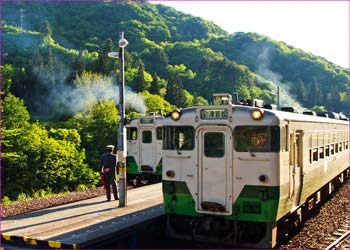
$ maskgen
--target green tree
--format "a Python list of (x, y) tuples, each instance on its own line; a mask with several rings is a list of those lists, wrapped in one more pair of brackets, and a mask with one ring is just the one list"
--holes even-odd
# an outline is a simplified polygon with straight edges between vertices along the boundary
[(14, 129), (26, 127), (29, 125), (30, 115), (22, 99), (19, 98), (10, 93), (10, 94), (7, 95), (3, 101), (2, 114), (2, 128), (7, 129)]
[(151, 94), (155, 94), (159, 95), (160, 93), (160, 89), (161, 89), (158, 76), (156, 75), (158, 74), (154, 74), (152, 77), (153, 80), (151, 84), (150, 90), (149, 90)]
[(52, 34), (52, 29), (50, 23), (49, 24), (48, 20), (45, 20), (42, 24), (40, 31), (46, 36), (51, 36)]
[(12, 79), (14, 75), (14, 71), (13, 66), (9, 64), (4, 64), (6, 65), (1, 65), (1, 72), (2, 76), (1, 83), (2, 85), (1, 94), (3, 97), (10, 93), (10, 91), (12, 83)]
[(175, 105), (179, 107), (186, 107), (186, 98), (184, 94), (184, 90), (180, 79), (173, 74), (171, 74), (169, 78), (168, 84), (166, 90), (165, 100), (166, 100), (170, 103)]
[(104, 42), (102, 46), (102, 50), (100, 51), (96, 66), (97, 72), (107, 75), (111, 73), (111, 72), (115, 70), (115, 66), (114, 66), (116, 59), (108, 57), (108, 53), (114, 51), (114, 46), (113, 42), (111, 38), (107, 38)]
[(310, 106), (312, 106), (319, 105), (322, 99), (322, 94), (319, 88), (318, 83), (316, 80), (314, 80), (311, 85), (311, 86), (308, 97), (309, 105)]
[(67, 128), (76, 128), (81, 136), (81, 144), (87, 153), (86, 157), (86, 161), (89, 167), (98, 172), (100, 171), (99, 160), (100, 156), (104, 151), (106, 145), (111, 144), (117, 145), (119, 118), (119, 113), (113, 101), (111, 100), (104, 100), (95, 104), (87, 113), (78, 113), (66, 123)]
[(167, 113), (172, 111), (176, 109), (177, 108), (176, 106), (171, 104), (165, 100), (160, 96), (155, 94), (151, 94), (147, 91), (145, 91), (141, 93), (145, 98), (145, 104), (147, 108), (146, 113), (153, 112), (157, 112), (161, 111), (163, 113)]
[(140, 60), (137, 61), (138, 68), (137, 75), (135, 79), (134, 78), (135, 83), (134, 84), (134, 90), (137, 92), (141, 92), (148, 89), (146, 85), (145, 78), (145, 70), (143, 62)]

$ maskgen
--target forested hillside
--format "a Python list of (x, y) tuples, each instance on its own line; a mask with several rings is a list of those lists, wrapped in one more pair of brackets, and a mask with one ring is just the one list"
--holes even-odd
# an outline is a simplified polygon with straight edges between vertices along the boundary
[[(145, 2), (131, 2), (2, 2), (2, 73), (3, 125), (2, 170), (3, 195), (15, 199), (19, 194), (32, 195), (40, 190), (55, 192), (98, 185), (98, 159), (107, 144), (117, 144), (117, 130), (120, 115), (115, 104), (118, 94), (115, 77), (118, 72), (118, 62), (108, 57), (108, 52), (117, 50), (118, 34), (122, 30), (129, 43), (125, 50), (125, 79), (127, 87), (127, 116), (131, 118), (152, 111), (168, 112), (174, 109), (210, 103), (212, 94), (220, 92), (237, 92), (240, 98), (259, 98), (269, 103), (275, 102), (277, 86), (281, 86), (281, 105), (294, 105), (300, 108), (334, 111), (348, 113), (349, 74), (346, 70), (322, 58), (302, 51), (279, 41), (274, 41), (262, 35), (251, 33), (241, 33), (229, 34), (211, 22), (179, 12), (172, 8)], [(31, 181), (36, 175), (47, 181)]]

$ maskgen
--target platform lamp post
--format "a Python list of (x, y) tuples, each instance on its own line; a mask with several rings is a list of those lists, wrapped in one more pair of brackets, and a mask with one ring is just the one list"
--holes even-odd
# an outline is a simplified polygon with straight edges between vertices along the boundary
[(124, 47), (129, 43), (124, 37), (124, 32), (119, 32), (119, 52), (109, 52), (108, 56), (112, 58), (119, 59), (119, 105), (120, 119), (118, 133), (118, 147), (117, 152), (119, 172), (120, 183), (119, 190), (119, 207), (125, 207), (127, 204), (126, 179), (126, 151), (127, 153), (126, 144), (126, 139), (125, 116), (125, 88), (124, 65)]

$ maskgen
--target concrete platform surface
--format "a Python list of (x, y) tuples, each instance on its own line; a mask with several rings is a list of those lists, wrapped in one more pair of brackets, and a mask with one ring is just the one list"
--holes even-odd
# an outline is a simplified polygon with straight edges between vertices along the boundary
[(20, 215), (2, 219), (1, 224), (2, 241), (15, 241), (22, 240), (26, 243), (32, 245), (41, 245), (47, 243), (48, 247), (53, 248), (70, 247), (74, 249), (83, 247), (117, 232), (155, 218), (164, 214), (162, 192), (161, 193), (162, 184), (158, 183), (127, 191), (127, 207), (119, 208), (119, 202), (114, 200), (107, 202), (105, 196), (88, 199), (56, 207), (49, 208)]

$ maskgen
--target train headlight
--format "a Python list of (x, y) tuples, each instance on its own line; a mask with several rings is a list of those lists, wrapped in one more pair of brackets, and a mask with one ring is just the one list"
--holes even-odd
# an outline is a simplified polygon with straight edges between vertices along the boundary
[(181, 115), (182, 114), (178, 111), (172, 111), (170, 114), (171, 119), (174, 121), (178, 121), (180, 119)]
[(263, 111), (259, 109), (254, 109), (251, 113), (251, 115), (252, 119), (257, 120), (259, 120), (263, 118)]
[(166, 176), (171, 178), (175, 176), (175, 172), (172, 170), (167, 170), (166, 172)]

